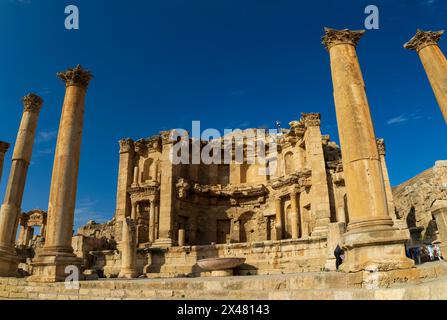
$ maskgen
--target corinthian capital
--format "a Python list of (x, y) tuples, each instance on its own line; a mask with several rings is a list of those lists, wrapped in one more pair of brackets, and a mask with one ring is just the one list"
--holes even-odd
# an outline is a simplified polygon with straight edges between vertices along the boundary
[(439, 31), (425, 31), (418, 29), (415, 36), (408, 42), (404, 44), (404, 48), (411, 50), (414, 50), (418, 52), (422, 49), (428, 46), (433, 45), (437, 45), (437, 44), (444, 32), (443, 30)]
[(10, 144), (6, 142), (0, 141), (0, 154), (4, 155), (8, 150), (10, 146)]
[(29, 94), (23, 97), (22, 100), (24, 108), (24, 112), (34, 112), (38, 113), (40, 110), (43, 104), (43, 102), (42, 98), (33, 93), (29, 93)]
[(320, 126), (321, 122), (321, 115), (318, 113), (302, 113), (301, 118), (304, 123), (306, 127)]
[(128, 138), (127, 138), (119, 141), (120, 149), (120, 153), (127, 153), (131, 152), (134, 148), (134, 143), (132, 139)]
[(355, 47), (357, 46), (358, 42), (365, 32), (365, 30), (352, 31), (347, 29), (342, 30), (338, 30), (330, 28), (325, 27), (325, 36), (323, 36), (322, 41), (323, 44), (326, 48), (329, 51), (333, 46), (341, 44), (347, 44), (352, 45)]
[(91, 79), (93, 78), (92, 74), (88, 71), (83, 69), (80, 65), (77, 65), (76, 67), (63, 72), (57, 73), (58, 77), (65, 82), (67, 87), (75, 85), (87, 88)]
[(376, 141), (378, 149), (379, 155), (381, 155), (385, 156), (386, 152), (385, 144), (384, 139), (377, 139)]

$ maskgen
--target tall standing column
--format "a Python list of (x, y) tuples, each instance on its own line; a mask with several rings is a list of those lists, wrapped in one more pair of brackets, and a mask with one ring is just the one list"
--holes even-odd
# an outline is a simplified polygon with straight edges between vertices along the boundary
[(155, 196), (151, 196), (149, 200), (150, 200), (150, 204), (149, 221), (149, 241), (151, 244), (154, 243), (156, 237), (155, 234), (155, 213), (156, 215), (155, 208), (155, 203), (156, 199)]
[(306, 151), (308, 155), (308, 161), (312, 169), (312, 186), (311, 193), (312, 197), (311, 206), (311, 210), (312, 214), (315, 218), (315, 228), (311, 232), (313, 236), (326, 236), (328, 231), (328, 227), (331, 215), (330, 208), (329, 191), (324, 154), (322, 143), (322, 139), (320, 127), (320, 114), (313, 113), (311, 114), (302, 114), (302, 119), (306, 128), (305, 139)]
[(275, 198), (275, 210), (276, 216), (275, 221), (275, 225), (276, 239), (274, 240), (281, 240), (282, 238), (283, 231), (282, 214), (282, 200), (280, 197), (276, 197), (278, 198)]
[(372, 270), (377, 271), (411, 267), (413, 262), (406, 258), (404, 244), (407, 240), (407, 235), (399, 229), (393, 227), (393, 222), (389, 215), (387, 206), (385, 185), (372, 121), (363, 78), (357, 56), (356, 46), (365, 31), (337, 30), (326, 28), (326, 34), (323, 39), (323, 43), (329, 52), (330, 56), (336, 112), (339, 132), (348, 202), (349, 220), (348, 231), (344, 236), (343, 245), (346, 250), (346, 261), (343, 265), (344, 270), (354, 272), (365, 270)]
[(388, 209), (390, 217), (395, 221), (395, 226), (396, 224), (396, 220), (398, 220), (397, 213), (395, 206), (393, 194), (387, 167), (386, 160), (385, 155), (386, 157), (386, 149), (384, 139), (377, 139), (377, 145), (384, 179), (386, 193)]
[(1, 180), (3, 168), (4, 159), (5, 155), (8, 150), (10, 146), (10, 144), (6, 142), (0, 141), (0, 183), (1, 181)]
[(37, 281), (62, 281), (66, 279), (65, 267), (69, 265), (80, 267), (81, 260), (73, 254), (72, 241), (72, 234), (76, 199), (78, 171), (80, 157), (85, 97), (88, 85), (92, 77), (90, 73), (79, 66), (58, 74), (59, 78), (65, 82), (66, 89), (56, 146), (49, 200), (45, 245), (42, 251), (34, 262), (33, 266), (34, 274), (33, 279)]
[(38, 96), (31, 93), (23, 98), (23, 102), (24, 108), (22, 118), (17, 137), (12, 158), (12, 163), (4, 201), (0, 211), (0, 276), (10, 276), (17, 274), (18, 260), (17, 255), (14, 247), (22, 201), (26, 180), (28, 168), (31, 160), (32, 152), (39, 114), (44, 101)]
[(137, 242), (136, 229), (136, 225), (135, 220), (130, 218), (126, 218), (123, 222), (122, 240), (121, 259), (121, 268), (118, 278), (135, 278), (139, 275), (136, 270), (136, 250)]
[(172, 161), (172, 155), (173, 145), (175, 142), (171, 131), (161, 132), (162, 142), (161, 174), (159, 214), (158, 221), (159, 225), (158, 226), (159, 230), (158, 239), (155, 241), (154, 246), (159, 247), (170, 247), (174, 245), (173, 222), (174, 208), (173, 204), (174, 194), (174, 181), (175, 167)]
[(299, 213), (298, 211), (299, 209), (297, 197), (297, 191), (294, 189), (292, 189), (290, 194), (291, 202), (291, 208), (292, 212), (291, 221), (292, 226), (291, 227), (292, 239), (297, 239), (300, 237), (299, 232)]
[(433, 31), (423, 31), (418, 29), (416, 35), (408, 42), (404, 46), (406, 49), (418, 51), (417, 52), (425, 70), (432, 88), (442, 112), (445, 120), (447, 123), (447, 62), (446, 58), (439, 47), (438, 42), (445, 31), (431, 32)]

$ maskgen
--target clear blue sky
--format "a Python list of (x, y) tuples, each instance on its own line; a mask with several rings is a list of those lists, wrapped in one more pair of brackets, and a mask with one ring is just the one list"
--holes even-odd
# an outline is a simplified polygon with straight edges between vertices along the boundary
[[(416, 53), (403, 50), (402, 45), (414, 35), (416, 28), (431, 29), (446, 29), (447, 4), (444, 0), (344, 1), (212, 0), (154, 0), (150, 1), (60, 0), (0, 0), (0, 139), (14, 143), (22, 112), (20, 97), (31, 91), (42, 95), (45, 101), (40, 117), (35, 147), (24, 196), (23, 209), (47, 208), (55, 141), (65, 88), (54, 74), (79, 63), (95, 74), (87, 95), (78, 190), (76, 226), (90, 219), (104, 221), (111, 218), (114, 212), (118, 161), (118, 140), (123, 137), (142, 138), (167, 128), (190, 128), (192, 120), (201, 120), (202, 128), (273, 127), (276, 119), (285, 124), (299, 117), (301, 112), (322, 112), (322, 131), (338, 141), (328, 54), (320, 43), (324, 27), (362, 29), (365, 17), (364, 10), (367, 4), (377, 4), (380, 10), (380, 30), (368, 31), (359, 44), (358, 50), (377, 135), (386, 139), (388, 152), (387, 158), (392, 184), (397, 185), (433, 165), (437, 159), (447, 159), (447, 129)], [(64, 7), (70, 4), (78, 5), (80, 12), (80, 31), (67, 31), (64, 27)], [(0, 191), (2, 200), (10, 167), (12, 149), (7, 155)], [(441, 48), (447, 53), (447, 38), (440, 41)]]

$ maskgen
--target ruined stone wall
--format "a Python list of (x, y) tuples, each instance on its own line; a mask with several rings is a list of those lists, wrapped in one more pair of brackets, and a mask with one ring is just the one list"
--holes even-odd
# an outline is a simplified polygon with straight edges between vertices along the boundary
[(438, 161), (433, 168), (427, 170), (395, 188), (393, 192), (396, 207), (399, 217), (404, 218), (409, 227), (421, 227), (425, 229), (421, 232), (424, 240), (431, 241), (437, 238), (437, 230), (436, 223), (432, 215), (432, 205), (437, 200), (443, 200), (447, 199), (447, 161)]

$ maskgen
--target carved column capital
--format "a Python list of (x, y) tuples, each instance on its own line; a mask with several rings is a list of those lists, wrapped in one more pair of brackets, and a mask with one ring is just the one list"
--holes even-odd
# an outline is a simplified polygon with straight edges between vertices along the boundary
[(79, 65), (78, 64), (75, 68), (66, 70), (66, 71), (58, 73), (57, 74), (58, 77), (65, 82), (67, 87), (70, 86), (79, 86), (85, 88), (86, 90), (92, 78), (93, 78), (92, 74), (88, 71), (84, 69)]
[(10, 144), (6, 142), (0, 141), (0, 154), (3, 155), (7, 152), (10, 146)]
[(351, 45), (355, 47), (357, 46), (358, 42), (364, 34), (365, 30), (352, 31), (347, 29), (339, 30), (334, 29), (325, 27), (325, 36), (323, 36), (322, 41), (323, 44), (326, 48), (329, 51), (333, 46), (341, 44), (347, 44)]
[(386, 149), (384, 139), (376, 139), (376, 141), (378, 149), (379, 155), (381, 155), (385, 156), (386, 152)]
[(23, 97), (22, 99), (23, 107), (24, 107), (23, 111), (26, 112), (33, 112), (37, 113), (41, 111), (40, 110), (43, 104), (43, 102), (42, 98), (33, 93), (29, 93), (29, 94)]
[(134, 147), (134, 143), (132, 139), (128, 138), (127, 138), (119, 141), (120, 149), (120, 153), (128, 153), (132, 151)]
[(302, 121), (306, 127), (310, 127), (319, 126), (321, 125), (321, 115), (318, 113), (302, 113)]
[(408, 42), (404, 44), (404, 48), (411, 50), (414, 50), (418, 52), (422, 49), (428, 46), (435, 45), (437, 45), (440, 39), (444, 32), (444, 30), (438, 31), (425, 31), (418, 29), (415, 36)]

